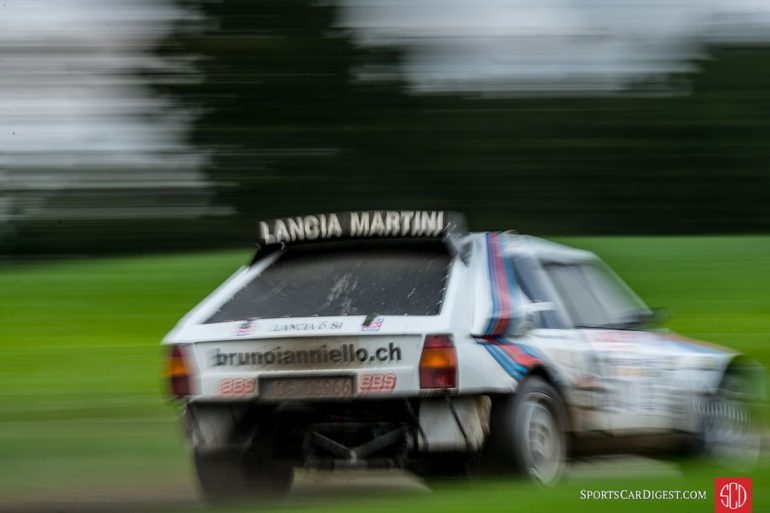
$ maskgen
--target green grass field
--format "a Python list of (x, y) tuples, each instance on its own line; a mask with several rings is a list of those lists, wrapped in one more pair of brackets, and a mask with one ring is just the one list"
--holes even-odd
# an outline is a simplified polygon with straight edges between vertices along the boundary
[[(0, 269), (0, 482), (0, 510), (4, 503), (42, 496), (77, 496), (78, 490), (101, 490), (182, 487), (189, 483), (189, 465), (174, 407), (163, 400), (161, 338), (184, 313), (248, 258), (248, 252), (228, 252), (61, 261), (5, 262)], [(685, 335), (736, 347), (770, 366), (770, 237), (686, 237), (678, 238), (572, 238), (562, 242), (599, 252), (651, 306), (665, 306), (674, 314), (667, 326)], [(715, 469), (701, 468), (688, 473), (679, 483), (666, 478), (621, 476), (606, 483), (569, 483), (548, 491), (529, 484), (485, 483), (470, 489), (444, 489), (437, 494), (366, 501), (351, 498), (300, 507), (323, 511), (379, 511), (398, 507), (403, 511), (512, 511), (524, 504), (527, 511), (649, 510), (650, 506), (679, 511), (713, 511), (712, 503), (642, 502), (638, 503), (579, 501), (579, 488), (613, 487), (678, 489), (691, 487), (711, 490)], [(770, 470), (763, 465), (754, 475), (754, 512), (769, 509)]]

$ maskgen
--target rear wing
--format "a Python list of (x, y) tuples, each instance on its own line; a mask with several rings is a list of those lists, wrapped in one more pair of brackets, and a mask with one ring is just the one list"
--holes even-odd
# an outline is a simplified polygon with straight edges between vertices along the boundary
[(374, 211), (354, 211), (287, 217), (258, 222), (257, 250), (252, 263), (262, 254), (271, 250), (282, 249), (289, 245), (348, 240), (395, 239), (432, 239), (444, 241), (452, 254), (460, 254), (466, 264), (467, 258), (460, 240), (468, 233), (464, 215), (455, 212), (428, 210), (376, 210)]

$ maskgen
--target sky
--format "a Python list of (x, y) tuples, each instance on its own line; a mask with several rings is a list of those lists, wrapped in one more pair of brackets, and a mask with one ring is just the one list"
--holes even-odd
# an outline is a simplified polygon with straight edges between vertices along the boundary
[[(162, 110), (166, 104), (132, 74), (137, 67), (159, 65), (144, 52), (183, 14), (161, 0), (0, 0), (0, 238), (9, 231), (9, 224), (18, 219), (46, 219), (176, 217), (194, 217), (211, 211), (206, 195), (200, 193), (207, 183), (199, 170), (200, 152), (191, 152), (184, 140), (189, 117), (171, 115)], [(159, 207), (158, 191), (186, 188), (189, 197)], [(110, 191), (123, 188), (138, 189), (136, 204), (128, 205)]]
[(698, 55), (704, 42), (743, 39), (769, 39), (770, 1), (763, 0), (363, 0), (344, 0), (347, 12), (341, 24), (353, 28), (365, 44), (399, 44), (409, 48), (404, 71), (416, 91), (462, 90), (501, 93), (618, 92), (632, 80), (682, 70), (688, 59)]
[(119, 157), (123, 163), (138, 158), (138, 148), (151, 151), (165, 149), (177, 145), (176, 132), (161, 124), (147, 122), (142, 116), (157, 109), (160, 102), (127, 73), (148, 59), (139, 52), (165, 31), (176, 13), (162, 2), (150, 0), (0, 0), (0, 149), (3, 153), (1, 164), (17, 167), (32, 163), (21, 154), (30, 151), (38, 153), (42, 162), (80, 164), (78, 152), (87, 152), (88, 163), (101, 164)]

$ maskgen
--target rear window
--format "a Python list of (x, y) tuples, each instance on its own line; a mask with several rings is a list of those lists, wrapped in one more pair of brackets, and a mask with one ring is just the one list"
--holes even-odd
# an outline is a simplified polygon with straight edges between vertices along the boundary
[(413, 241), (391, 241), (369, 244), (341, 242), (288, 247), (278, 259), (225, 303), (205, 323), (214, 323), (261, 318), (362, 315), (436, 315), (440, 313), (451, 261), (445, 246), (439, 242)]

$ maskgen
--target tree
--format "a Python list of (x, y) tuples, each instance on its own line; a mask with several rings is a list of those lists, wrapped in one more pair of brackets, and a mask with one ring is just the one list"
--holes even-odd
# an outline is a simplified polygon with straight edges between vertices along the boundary
[[(236, 207), (240, 223), (252, 223), (258, 217), (343, 208), (366, 208), (381, 200), (379, 194), (361, 195), (382, 179), (381, 171), (403, 135), (398, 126), (408, 115), (410, 102), (396, 73), (399, 53), (392, 49), (364, 49), (356, 45), (350, 32), (336, 25), (337, 6), (306, 0), (229, 0), (215, 3), (202, 0), (184, 3), (198, 11), (202, 19), (180, 23), (170, 38), (163, 41), (157, 50), (160, 55), (180, 62), (193, 61), (194, 76), (183, 70), (181, 75), (167, 74), (153, 76), (157, 89), (200, 113), (190, 137), (193, 146), (212, 153), (207, 170), (219, 187), (220, 201)], [(358, 72), (370, 68), (387, 71), (385, 80), (359, 81)]]

